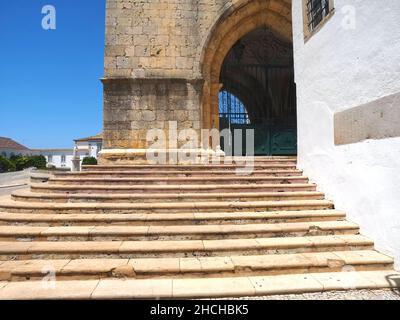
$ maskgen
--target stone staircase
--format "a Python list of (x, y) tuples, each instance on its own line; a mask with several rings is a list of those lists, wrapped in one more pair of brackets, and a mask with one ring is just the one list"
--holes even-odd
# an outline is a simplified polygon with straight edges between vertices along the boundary
[(296, 157), (260, 157), (255, 159), (254, 170), (249, 174), (243, 174), (241, 163), (200, 165), (136, 165), (86, 166), (80, 173), (57, 173), (46, 183), (32, 182), (30, 191), (17, 191), (9, 198), (0, 198), (0, 299), (105, 298), (109, 299), (134, 298), (187, 298), (247, 296), (335, 290), (398, 287), (400, 278), (393, 270), (393, 259), (374, 250), (374, 242), (359, 234), (359, 227), (354, 223), (346, 221), (346, 213), (334, 209), (334, 205), (296, 167)]

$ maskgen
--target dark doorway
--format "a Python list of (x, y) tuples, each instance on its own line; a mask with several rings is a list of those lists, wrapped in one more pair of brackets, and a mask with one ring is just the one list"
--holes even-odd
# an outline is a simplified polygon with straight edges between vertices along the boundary
[[(254, 155), (295, 155), (297, 151), (296, 93), (296, 88), (294, 80), (293, 55), (292, 44), (286, 42), (276, 36), (267, 28), (261, 28), (249, 33), (235, 44), (226, 57), (223, 64), (220, 76), (222, 87), (219, 98), (220, 129), (241, 130), (254, 129)], [(246, 155), (245, 136), (243, 132), (242, 137), (242, 153)], [(231, 145), (235, 144), (235, 137), (232, 133)]]

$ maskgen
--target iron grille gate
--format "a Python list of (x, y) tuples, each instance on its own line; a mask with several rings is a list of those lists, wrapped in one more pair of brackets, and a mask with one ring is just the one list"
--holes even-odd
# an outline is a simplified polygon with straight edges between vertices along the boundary
[(229, 129), (232, 134), (225, 142), (226, 137), (221, 138), (221, 145), (224, 149), (224, 142), (234, 151), (235, 139), (234, 130), (242, 131), (242, 154), (245, 155), (249, 152), (246, 148), (246, 129), (254, 129), (254, 155), (295, 155), (297, 150), (296, 105), (296, 94), (292, 67), (288, 66), (244, 65), (224, 65), (221, 75), (223, 85), (219, 97), (220, 130)]

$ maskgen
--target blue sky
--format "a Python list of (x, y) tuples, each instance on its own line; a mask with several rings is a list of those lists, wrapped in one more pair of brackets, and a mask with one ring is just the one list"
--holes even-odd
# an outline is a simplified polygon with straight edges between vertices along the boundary
[[(55, 148), (72, 147), (72, 139), (100, 133), (102, 126), (102, 85), (99, 79), (103, 76), (105, 0), (13, 0), (11, 1), (1, 1), (0, 8), (0, 135), (9, 137), (31, 148)], [(44, 16), (41, 12), (44, 5), (53, 5), (56, 9), (56, 30), (43, 30), (41, 21)]]

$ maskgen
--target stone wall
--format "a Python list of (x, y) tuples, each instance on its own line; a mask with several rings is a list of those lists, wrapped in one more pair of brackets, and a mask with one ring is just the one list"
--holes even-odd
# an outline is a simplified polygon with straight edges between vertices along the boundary
[(199, 94), (197, 93), (201, 90), (202, 82), (194, 80), (190, 81), (182, 79), (119, 79), (117, 80), (104, 80), (104, 148), (129, 149), (145, 149), (151, 141), (146, 141), (147, 132), (151, 129), (160, 129), (164, 131), (168, 138), (169, 121), (176, 121), (178, 131), (190, 129), (200, 132)]
[(193, 71), (195, 55), (201, 39), (198, 23), (204, 23), (201, 16), (198, 1), (192, 0), (107, 0), (106, 30), (105, 77), (110, 78), (118, 77), (143, 78), (162, 78), (166, 77), (192, 79), (200, 76)]

